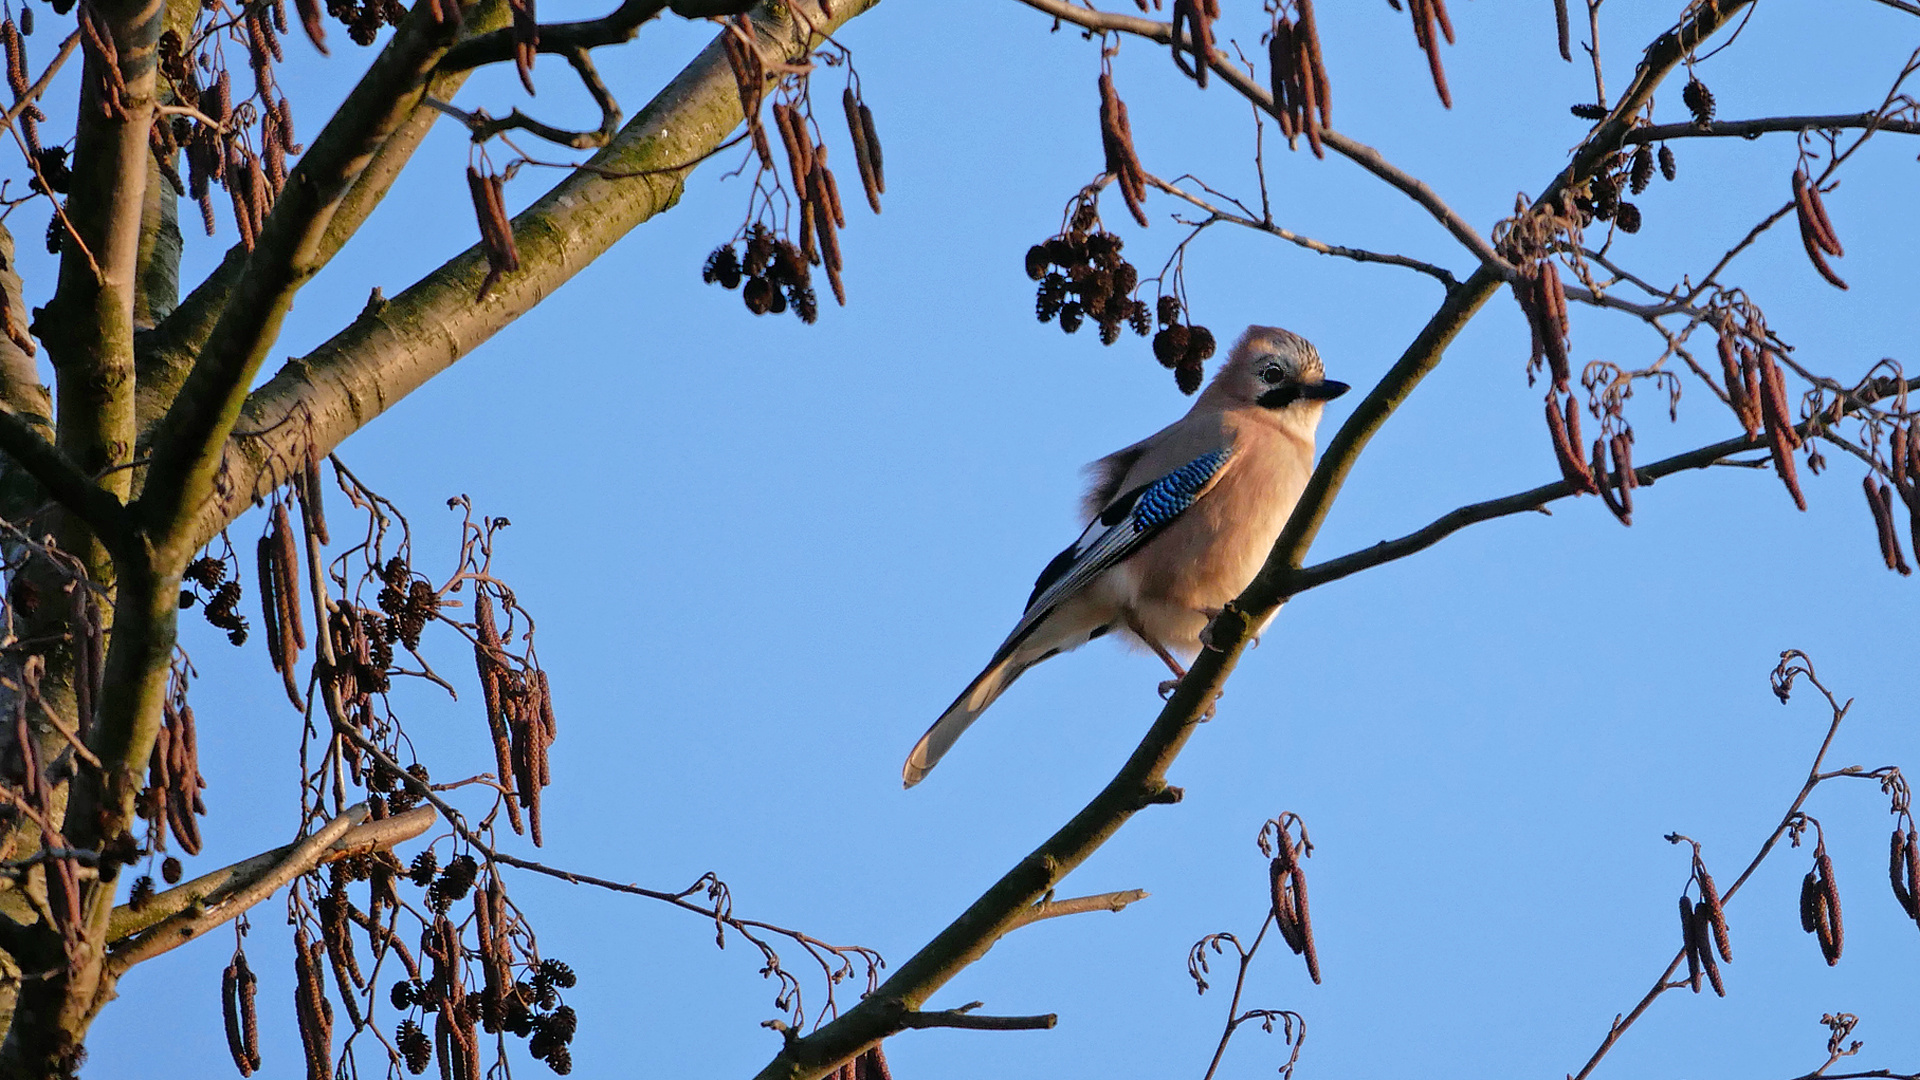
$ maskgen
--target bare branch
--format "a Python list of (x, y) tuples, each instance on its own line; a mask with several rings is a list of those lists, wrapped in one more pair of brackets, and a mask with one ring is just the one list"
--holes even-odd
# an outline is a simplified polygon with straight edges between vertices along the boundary
[(981, 1030), (1050, 1030), (1057, 1025), (1057, 1014), (1048, 1014), (1021, 1016), (1004, 1016), (978, 1015), (965, 1011), (981, 1004), (977, 1002), (963, 1008), (938, 1012), (906, 1012), (900, 1019), (901, 1027), (909, 1029), (945, 1028)]
[[(627, 42), (634, 38), (643, 24), (658, 16), (668, 5), (662, 0), (626, 0), (617, 9), (599, 19), (539, 25), (537, 33), (537, 51), (545, 53), (562, 54)], [(442, 72), (458, 72), (484, 65), (512, 61), (516, 39), (510, 30), (496, 30), (464, 41), (448, 52), (439, 65)]]
[(602, 113), (602, 122), (598, 129), (590, 131), (571, 131), (554, 127), (529, 117), (516, 108), (505, 118), (494, 119), (482, 111), (466, 112), (433, 97), (426, 98), (424, 103), (468, 126), (474, 143), (481, 143), (508, 130), (525, 130), (544, 140), (575, 149), (592, 149), (607, 146), (618, 129), (622, 115), (621, 109), (594, 67), (585, 48), (578, 47), (563, 51)]
[(376, 821), (367, 821), (367, 805), (362, 803), (348, 809), (298, 843), (287, 845), (194, 879), (159, 894), (138, 911), (124, 906), (115, 910), (110, 929), (109, 969), (116, 977), (132, 967), (190, 941), (246, 912), (284, 885), (326, 863), (365, 852), (388, 849), (425, 832), (437, 820), (434, 809), (423, 807)]
[(1454, 274), (1447, 269), (1409, 257), (1326, 243), (1281, 227), (1269, 219), (1263, 221), (1222, 209), (1174, 184), (1149, 174), (1144, 177), (1147, 183), (1208, 212), (1213, 220), (1245, 227), (1272, 235), (1317, 253), (1345, 258), (1364, 263), (1377, 263), (1405, 267), (1436, 278), (1446, 288), (1450, 289), (1460, 283)]
[(1133, 889), (1085, 896), (1058, 901), (1046, 900), (1033, 905), (1015, 919), (1009, 929), (1016, 928), (1047, 919), (1076, 914), (1100, 911), (1119, 912), (1131, 904), (1147, 898), (1150, 894), (1144, 890)]
[(102, 541), (112, 548), (130, 541), (132, 535), (124, 507), (114, 495), (87, 476), (59, 449), (42, 435), (43, 420), (0, 406), (0, 449), (37, 480), (57, 502), (87, 524)]
[(1878, 111), (1865, 113), (1805, 116), (1788, 116), (1736, 121), (1713, 121), (1703, 125), (1690, 122), (1639, 127), (1627, 132), (1622, 141), (1627, 144), (1651, 143), (1690, 137), (1733, 137), (1750, 138), (1767, 133), (1819, 130), (1868, 129), (1905, 134), (1920, 134), (1920, 122), (1882, 116)]

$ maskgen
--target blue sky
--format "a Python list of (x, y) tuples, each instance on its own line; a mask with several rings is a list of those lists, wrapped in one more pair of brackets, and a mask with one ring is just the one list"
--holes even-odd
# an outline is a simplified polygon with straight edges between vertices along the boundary
[[(343, 459), (411, 514), (420, 566), (451, 565), (455, 493), (511, 521), (495, 559), (539, 626), (561, 713), (543, 859), (593, 874), (676, 888), (713, 869), (730, 883), (738, 912), (904, 959), (1100, 788), (1158, 711), (1159, 662), (1103, 641), (1032, 671), (919, 789), (899, 790), (900, 759), (1011, 626), (1035, 573), (1077, 530), (1078, 467), (1169, 422), (1188, 406), (1139, 338), (1111, 348), (1034, 321), (1021, 257), (1099, 167), (1094, 45), (1020, 5), (885, 3), (844, 32), (887, 145), (885, 214), (848, 205), (847, 306), (814, 325), (747, 314), (735, 294), (699, 283), (699, 264), (740, 222), (749, 193), (725, 156), (696, 172), (679, 207), (634, 233), (543, 305), (345, 445)], [(1061, 1016), (1053, 1032), (908, 1032), (886, 1047), (899, 1077), (1200, 1075), (1221, 1028), (1225, 990), (1195, 997), (1185, 949), (1209, 931), (1254, 932), (1266, 903), (1258, 825), (1281, 810), (1302, 814), (1318, 847), (1309, 865), (1324, 986), (1277, 946), (1262, 951), (1247, 1002), (1306, 1014), (1305, 1076), (1561, 1075), (1574, 1070), (1671, 957), (1686, 854), (1660, 838), (1676, 828), (1698, 839), (1723, 886), (1739, 872), (1800, 787), (1827, 715), (1807, 692), (1783, 709), (1764, 679), (1782, 648), (1805, 648), (1836, 692), (1859, 699), (1828, 764), (1917, 763), (1914, 585), (1882, 569), (1853, 463), (1833, 452), (1801, 515), (1768, 472), (1725, 469), (1674, 477), (1639, 493), (1634, 527), (1623, 530), (1592, 498), (1473, 528), (1425, 553), (1302, 596), (1282, 613), (1171, 774), (1186, 801), (1144, 813), (1067, 881), (1063, 895), (1142, 887), (1153, 896), (1120, 915), (1084, 915), (1019, 930), (929, 1003)], [(1806, 852), (1780, 850), (1733, 905), (1729, 998), (1666, 996), (1597, 1074), (1685, 1078), (1796, 1076), (1824, 1060), (1823, 1011), (1860, 1013), (1861, 1067), (1914, 1068), (1917, 934), (1885, 887), (1886, 798), (1853, 781), (1815, 793), (1847, 907), (1846, 959), (1829, 970), (1793, 910)], [(1548, 179), (1586, 129), (1565, 107), (1591, 97), (1591, 70), (1556, 58), (1550, 10), (1456, 3), (1452, 112), (1439, 108), (1404, 16), (1378, 3), (1322, 11), (1337, 126), (1422, 177), (1482, 232)], [(710, 925), (664, 906), (519, 876), (510, 883), (550, 954), (579, 971), (577, 1075), (750, 1075), (776, 1051), (771, 995), (749, 950), (715, 951)], [(1361, 460), (1312, 553), (1316, 561), (1411, 531), (1449, 509), (1554, 478), (1517, 306), (1496, 296)], [(1842, 294), (1817, 279), (1788, 227), (1764, 238), (1733, 272), (1807, 363), (1849, 379), (1883, 356), (1915, 360), (1913, 145), (1889, 135), (1857, 154), (1828, 203), (1847, 248)], [(1189, 247), (1194, 316), (1226, 339), (1249, 321), (1284, 325), (1315, 341), (1332, 376), (1366, 387), (1394, 360), (1440, 300), (1432, 280), (1216, 228)], [(1725, 118), (1870, 109), (1920, 36), (1913, 18), (1881, 5), (1762, 4), (1736, 46), (1699, 67)], [(294, 827), (296, 720), (261, 653), (191, 626), (210, 837), (193, 873), (285, 841)], [(276, 353), (302, 355), (351, 319), (375, 284), (391, 294), (472, 242), (463, 133), (443, 123), (366, 232), (303, 293)], [(1793, 139), (1676, 143), (1681, 177), (1640, 198), (1648, 226), (1613, 250), (1655, 281), (1696, 273), (1788, 195)], [(227, 1068), (217, 1002), (224, 933), (133, 972), (95, 1030), (89, 1076), (180, 1075)], [(1253, 197), (1249, 112), (1225, 87), (1193, 88), (1155, 47), (1129, 40), (1114, 63), (1146, 168)], [(1347, 163), (1268, 145), (1269, 180), (1279, 223), (1328, 241), (1394, 250), (1466, 271), (1467, 257), (1417, 207)], [(491, 767), (464, 650), (443, 634), (437, 662), (464, 677), (461, 703), (409, 687), (396, 705), (439, 776)], [(269, 1077), (298, 1075), (279, 901), (252, 917)], [(670, 20), (600, 62), (630, 114), (711, 34)], [(1648, 393), (1634, 403), (1642, 462), (1728, 436), (1733, 422), (1692, 385), (1673, 425)], [(305, 138), (369, 56), (350, 49), (322, 62), (296, 41), (289, 70)], [(1658, 340), (1630, 319), (1575, 309), (1574, 360), (1649, 361)], [(1617, 89), (1674, 4), (1603, 10), (1606, 78)], [(1149, 230), (1107, 213), (1146, 275), (1185, 233), (1156, 195)], [(1265, 1076), (1287, 1056), (1276, 1037), (1243, 1031), (1221, 1075)], [(588, 117), (586, 98), (543, 62), (542, 117)], [(470, 82), (459, 104), (528, 107), (508, 71)], [(32, 209), (15, 229), (35, 303), (50, 285)], [(191, 237), (186, 279), (197, 280), (233, 237), (223, 209), (219, 241)], [(1253, 52), (1265, 16), (1230, 0), (1223, 25)], [(506, 192), (517, 208), (559, 176), (525, 169)], [(838, 75), (822, 73), (822, 116), (837, 114)], [(584, 17), (595, 9), (556, 1), (544, 18)], [(1682, 118), (1675, 82), (1656, 115)], [(1331, 405), (1323, 439), (1359, 395)]]

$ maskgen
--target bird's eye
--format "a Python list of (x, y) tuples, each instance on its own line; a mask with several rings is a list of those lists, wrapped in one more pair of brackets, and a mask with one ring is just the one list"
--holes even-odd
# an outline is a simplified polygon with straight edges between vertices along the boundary
[(1259, 376), (1262, 381), (1270, 385), (1276, 384), (1286, 379), (1286, 371), (1278, 365), (1274, 365), (1263, 370)]

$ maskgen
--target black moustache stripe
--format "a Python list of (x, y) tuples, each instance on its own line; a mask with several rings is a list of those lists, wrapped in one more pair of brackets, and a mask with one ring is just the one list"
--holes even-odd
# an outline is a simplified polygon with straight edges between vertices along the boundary
[(1283, 408), (1301, 399), (1302, 390), (1298, 384), (1289, 384), (1267, 391), (1256, 398), (1256, 403), (1262, 407), (1272, 409)]

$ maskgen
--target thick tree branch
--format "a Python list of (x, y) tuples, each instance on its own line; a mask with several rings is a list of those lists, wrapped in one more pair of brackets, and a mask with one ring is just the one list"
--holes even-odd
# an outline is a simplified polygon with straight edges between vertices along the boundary
[[(101, 0), (79, 10), (114, 53), (84, 48), (71, 181), (63, 215), (74, 231), (64, 237), (56, 292), (34, 322), (35, 332), (46, 345), (56, 377), (56, 443), (78, 469), (124, 500), (131, 494), (132, 473), (119, 467), (131, 460), (135, 439), (133, 416), (133, 315), (141, 218), (150, 157), (148, 143), (157, 83), (154, 49), (161, 23), (158, 0)], [(81, 557), (96, 582), (112, 580), (104, 551), (80, 531), (56, 524), (54, 531), (64, 549)]]
[(363, 803), (348, 809), (306, 838), (195, 879), (155, 896), (140, 912), (127, 907), (116, 908), (110, 927), (111, 944), (108, 965), (115, 979), (139, 963), (176, 948), (233, 919), (269, 897), (281, 887), (321, 865), (357, 854), (390, 848), (424, 833), (438, 818), (433, 808), (421, 807), (378, 821), (367, 821), (367, 806)]
[(158, 427), (152, 443), (152, 459), (137, 510), (169, 564), (183, 565), (195, 546), (192, 524), (212, 491), (221, 449), (233, 429), (255, 372), (266, 357), (295, 294), (323, 263), (322, 242), (334, 211), (355, 179), (419, 104), (432, 70), (451, 45), (453, 34), (423, 5), (411, 14), (292, 172), (264, 225), (242, 274), (180, 392)]
[[(686, 174), (740, 125), (743, 116), (731, 67), (716, 39), (622, 129), (611, 145), (513, 219), (514, 234), (523, 269), (500, 279), (483, 303), (473, 302), (488, 266), (478, 244), (379, 307), (371, 308), (315, 352), (286, 366), (250, 397), (221, 465), (222, 485), (195, 525), (196, 541), (205, 541), (249, 505), (256, 491), (269, 491), (306, 460), (309, 445), (322, 454), (545, 299), (630, 230), (677, 203)], [(818, 38), (803, 40), (788, 17), (762, 6), (753, 17), (768, 56), (791, 61), (804, 57)], [(810, 8), (807, 18), (819, 32), (831, 32), (870, 8), (879, 0), (839, 0), (830, 17)]]
[(43, 486), (60, 505), (86, 524), (110, 550), (131, 541), (125, 509), (116, 497), (84, 474), (53, 444), (44, 437), (44, 419), (0, 407), (0, 450)]
[[(246, 263), (248, 251), (237, 243), (227, 253), (221, 264), (201, 282), (157, 328), (138, 337), (136, 361), (139, 386), (135, 417), (144, 438), (169, 407), (227, 303)], [(437, 113), (423, 104), (416, 107), (386, 140), (335, 207), (314, 257), (315, 267), (323, 267), (345, 246), (384, 198), (437, 119)], [(466, 31), (481, 35), (505, 24), (509, 17), (505, 0), (484, 0), (463, 14)], [(425, 96), (450, 100), (469, 77), (467, 71), (437, 74), (427, 84)]]
[[(200, 876), (154, 895), (142, 909), (136, 910), (126, 904), (115, 908), (109, 926), (109, 939), (117, 950), (125, 948), (136, 935), (191, 909), (210, 909), (224, 906), (238, 893), (290, 865), (290, 859), (304, 841), (296, 841)], [(424, 833), (438, 818), (432, 807), (421, 807), (378, 820), (367, 820), (348, 829), (320, 853), (310, 870), (345, 858), (394, 847)]]
[[(33, 356), (34, 344), (26, 332), (28, 319), (22, 281), (15, 267), (13, 235), (0, 223), (0, 304), (5, 306), (0, 312), (0, 409), (25, 422), (39, 439), (52, 437), (52, 399), (48, 388), (42, 382)], [(24, 517), (45, 498), (34, 480), (26, 471), (0, 463), (0, 517), (24, 524)]]
[(1906, 134), (1920, 134), (1920, 122), (1886, 117), (1876, 112), (1807, 116), (1788, 116), (1735, 121), (1719, 120), (1702, 125), (1689, 122), (1638, 127), (1627, 132), (1622, 141), (1627, 144), (1649, 143), (1689, 137), (1734, 137), (1751, 138), (1768, 133), (1816, 130), (1869, 129)]

